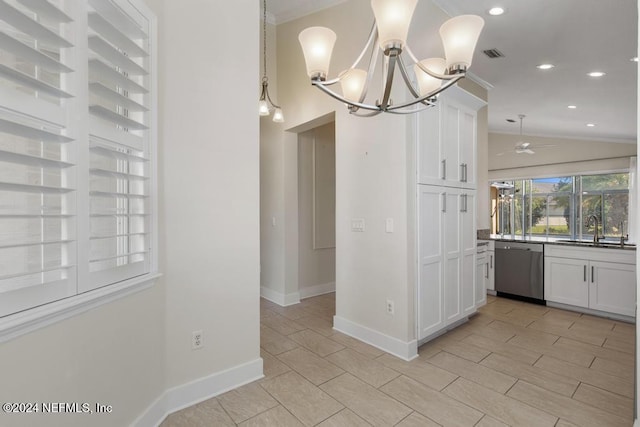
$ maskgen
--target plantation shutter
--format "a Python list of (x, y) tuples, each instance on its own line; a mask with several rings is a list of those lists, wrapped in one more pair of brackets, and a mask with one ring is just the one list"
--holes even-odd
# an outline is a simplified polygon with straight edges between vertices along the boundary
[(76, 150), (75, 137), (69, 133), (65, 103), (73, 97), (66, 89), (74, 77), (71, 60), (74, 47), (65, 36), (73, 20), (62, 10), (62, 1), (26, 0), (0, 0), (0, 316), (6, 315), (70, 296), (76, 293), (76, 176), (75, 172)]
[(90, 179), (89, 194), (90, 209), (89, 280), (81, 285), (81, 292), (148, 273), (150, 269), (150, 204), (149, 119), (149, 22), (126, 1), (89, 0), (88, 24), (89, 114)]

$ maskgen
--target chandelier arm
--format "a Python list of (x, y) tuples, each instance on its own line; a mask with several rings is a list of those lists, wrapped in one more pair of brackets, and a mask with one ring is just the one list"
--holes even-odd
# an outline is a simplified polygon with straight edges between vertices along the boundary
[(350, 111), (350, 115), (351, 114), (358, 117), (373, 117), (378, 115), (383, 112), (380, 110), (378, 111), (374, 111), (366, 113), (361, 113), (354, 111)]
[(386, 111), (389, 107), (389, 102), (393, 80), (395, 68), (397, 60), (398, 52), (397, 50), (391, 50), (388, 56), (388, 62), (386, 80), (385, 84), (384, 89), (383, 97), (380, 103), (380, 108)]
[(441, 87), (417, 99), (401, 104), (391, 107), (385, 110), (391, 112), (392, 110), (396, 110), (411, 106), (422, 102), (440, 93), (454, 84), (465, 76), (461, 74), (455, 76)]
[[(375, 48), (378, 42), (377, 28), (374, 21), (374, 28), (372, 31), (372, 36), (375, 32), (374, 43), (374, 48), (372, 49), (371, 54), (369, 61), (369, 65), (366, 80), (359, 99), (359, 102), (362, 103), (366, 97), (367, 93), (372, 81), (380, 51), (379, 49)], [(368, 43), (372, 40), (370, 39)]]
[(451, 80), (456, 78), (460, 73), (449, 75), (439, 74), (432, 71), (420, 63), (420, 62), (415, 56), (408, 45), (405, 45), (403, 49), (420, 69), (432, 77), (442, 80)]
[(312, 85), (313, 85), (335, 99), (348, 105), (351, 106), (368, 110), (375, 111), (382, 111), (381, 107), (366, 104), (353, 102), (348, 100), (332, 90), (325, 86), (325, 82), (317, 80), (312, 80)]
[(266, 98), (265, 91), (265, 86), (266, 88), (264, 81), (262, 84), (261, 94), (259, 100), (260, 101), (266, 100), (264, 99)]
[(268, 89), (268, 88), (266, 85), (264, 86), (265, 90), (266, 96), (270, 104), (275, 108), (282, 108), (278, 105), (277, 105), (271, 100), (270, 95)]
[(354, 62), (350, 69), (354, 69), (358, 65), (365, 55), (374, 40), (378, 41), (377, 40), (378, 33), (377, 30), (377, 26), (375, 20), (374, 20), (370, 34), (366, 43), (363, 49), (358, 57)]
[[(410, 92), (416, 99), (420, 98), (420, 94), (416, 91), (409, 77), (403, 60), (401, 54), (398, 59), (399, 63), (399, 67), (402, 75), (404, 79), (405, 83), (408, 88)], [(435, 105), (434, 102), (431, 102), (428, 100), (420, 102), (428, 108)], [(421, 110), (413, 110), (416, 111), (423, 111)]]
[[(349, 69), (354, 69), (361, 60), (372, 42), (377, 43), (378, 37), (377, 32), (377, 28), (374, 21), (374, 25), (369, 38), (364, 48), (354, 63)], [(371, 55), (369, 70), (369, 75), (372, 75), (373, 67), (370, 65), (373, 60), (374, 67), (377, 60), (378, 54), (378, 50), (374, 48)], [(326, 80), (322, 82), (323, 85), (328, 86), (333, 85), (340, 82), (342, 75), (330, 80)], [(367, 87), (372, 77), (368, 77), (367, 85), (365, 88)]]
[(406, 110), (387, 110), (386, 112), (394, 114), (403, 115), (412, 114), (418, 112), (424, 111), (434, 106), (434, 104), (428, 104), (422, 103), (422, 105), (414, 104), (417, 108), (409, 108)]

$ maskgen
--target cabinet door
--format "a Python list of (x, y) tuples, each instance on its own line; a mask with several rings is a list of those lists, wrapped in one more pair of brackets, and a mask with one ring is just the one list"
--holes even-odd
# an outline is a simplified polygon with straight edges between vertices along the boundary
[(419, 241), (419, 270), (418, 303), (419, 340), (435, 333), (445, 326), (443, 301), (444, 297), (443, 293), (444, 257), (442, 232), (443, 228), (443, 198), (444, 194), (439, 187), (419, 185), (418, 191), (419, 203), (419, 221), (418, 225)]
[(588, 261), (565, 258), (545, 257), (544, 286), (544, 295), (546, 300), (566, 304), (583, 307), (589, 307)]
[(477, 122), (476, 113), (465, 109), (460, 109), (459, 114), (459, 160), (462, 185), (466, 188), (473, 189), (477, 188), (476, 171), (477, 143), (476, 145)]
[(636, 290), (636, 278), (634, 265), (592, 261), (590, 264), (589, 299), (589, 308), (629, 316), (635, 316)]
[(437, 106), (426, 110), (417, 114), (416, 122), (417, 149), (419, 162), (418, 167), (418, 184), (424, 184), (441, 185), (444, 181), (444, 170), (443, 155), (441, 151), (440, 136), (441, 138), (441, 107)]
[(461, 277), (462, 305), (463, 316), (470, 315), (476, 311), (475, 298), (476, 300), (476, 273), (475, 275), (477, 251), (475, 204), (476, 200), (474, 191), (466, 191), (461, 193), (459, 198), (460, 208), (460, 232), (462, 255), (462, 273)]
[(445, 171), (443, 175), (445, 176), (446, 184), (459, 186), (462, 176), (462, 169), (459, 160), (459, 108), (445, 101), (442, 106), (442, 130), (441, 141), (442, 159)]
[[(444, 300), (445, 322), (449, 324), (463, 318), (462, 307), (461, 279), (463, 255), (460, 222), (460, 191), (456, 189), (447, 189), (444, 199), (445, 203), (444, 212), (443, 236), (445, 257), (444, 255)], [(472, 273), (476, 266), (472, 265)]]
[(488, 261), (489, 275), (487, 283), (487, 290), (490, 290), (495, 291), (495, 251), (488, 251)]
[(480, 307), (486, 304), (486, 286), (488, 279), (488, 253), (483, 253), (482, 255), (478, 255), (476, 261), (476, 276), (475, 299), (474, 303), (476, 308)]

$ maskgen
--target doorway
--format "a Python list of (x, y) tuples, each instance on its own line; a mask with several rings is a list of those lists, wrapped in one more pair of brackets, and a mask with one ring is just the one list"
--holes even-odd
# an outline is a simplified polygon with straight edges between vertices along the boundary
[(335, 141), (335, 122), (331, 121), (298, 134), (298, 291), (301, 299), (329, 293), (335, 291), (336, 264), (335, 259), (336, 236), (335, 219), (336, 192)]

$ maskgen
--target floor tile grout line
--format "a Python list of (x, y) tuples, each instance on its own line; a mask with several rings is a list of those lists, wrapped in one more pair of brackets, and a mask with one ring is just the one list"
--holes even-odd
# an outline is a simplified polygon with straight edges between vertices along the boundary
[(577, 391), (583, 383), (584, 382), (580, 381), (579, 380), (578, 385), (573, 392), (571, 396), (572, 399), (579, 401), (579, 400), (574, 398), (575, 395)]
[[(283, 402), (282, 402), (275, 396), (271, 394), (268, 390), (263, 387), (262, 383), (260, 383), (259, 386), (272, 398), (281, 406), (291, 415), (303, 425), (304, 425), (304, 422), (297, 417), (285, 406)], [(285, 374), (283, 373), (279, 375), (278, 376)], [(337, 403), (339, 403), (344, 407), (340, 402)], [(270, 409), (274, 409), (275, 407), (274, 408), (270, 408)], [(267, 411), (263, 411), (263, 413), (265, 412)]]
[(396, 423), (395, 422), (394, 426), (397, 426), (412, 415), (412, 414), (417, 413), (417, 412), (411, 408), (409, 408), (413, 411), (406, 416), (400, 420)]

